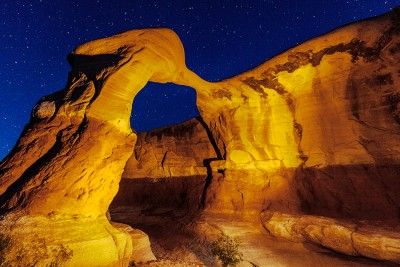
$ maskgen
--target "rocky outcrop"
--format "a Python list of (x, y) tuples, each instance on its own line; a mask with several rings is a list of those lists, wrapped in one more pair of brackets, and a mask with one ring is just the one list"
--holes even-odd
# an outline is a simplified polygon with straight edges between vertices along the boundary
[(286, 214), (278, 212), (271, 213), (267, 212), (262, 214), (263, 227), (273, 236), (296, 242), (305, 241), (330, 249), (340, 253), (355, 256), (362, 256), (376, 259), (393, 261), (400, 263), (400, 230), (398, 225), (383, 227), (383, 225), (375, 226), (338, 220), (319, 216), (301, 215)]
[(186, 210), (190, 212), (199, 210), (204, 189), (209, 178), (207, 169), (209, 162), (216, 159), (216, 154), (201, 118), (195, 118), (178, 125), (159, 129), (144, 133), (138, 133), (134, 152), (126, 164), (120, 185), (120, 189), (112, 203), (112, 207), (130, 206), (149, 210), (161, 208), (170, 208)]
[(211, 211), (232, 213), (242, 215), (263, 210), (277, 210), (289, 212), (310, 213), (333, 217), (368, 219), (399, 219), (400, 195), (399, 172), (400, 126), (397, 114), (400, 83), (399, 68), (400, 50), (398, 49), (400, 41), (399, 10), (388, 15), (350, 25), (314, 39), (281, 54), (253, 70), (206, 88), (196, 88), (200, 113), (212, 132), (224, 161), (216, 162), (214, 168), (223, 172), (223, 179), (214, 179), (216, 191), (214, 202), (209, 206)]
[(134, 229), (127, 225), (119, 223), (113, 223), (113, 226), (119, 229), (122, 229), (128, 233), (134, 241), (132, 245), (133, 245), (132, 250), (132, 254), (130, 260), (130, 265), (135, 264), (143, 263), (152, 261), (156, 260), (156, 258), (151, 250), (151, 246), (149, 238), (142, 230)]
[[(387, 15), (347, 26), (286, 51), (255, 69), (219, 83), (207, 83), (185, 67), (183, 45), (172, 31), (165, 29), (136, 30), (83, 44), (69, 56), (72, 69), (65, 89), (42, 99), (34, 109), (31, 119), (14, 149), (0, 165), (0, 228), (5, 246), (1, 246), (0, 255), (8, 262), (23, 255), (29, 255), (39, 246), (31, 240), (40, 240), (43, 254), (25, 258), (23, 265), (44, 265), (62, 259), (64, 264), (92, 266), (126, 264), (132, 256), (132, 238), (128, 231), (112, 226), (106, 219), (105, 214), (118, 189), (118, 185), (126, 163), (133, 153), (136, 136), (130, 128), (129, 120), (133, 98), (148, 81), (163, 83), (170, 82), (193, 87), (197, 95), (197, 103), (208, 138), (215, 151), (215, 156), (209, 157), (210, 146), (191, 157), (189, 167), (175, 169), (176, 160), (187, 159), (190, 152), (187, 148), (179, 156), (173, 153), (182, 146), (173, 143), (166, 151), (159, 149), (141, 150), (147, 146), (139, 142), (139, 151), (126, 167), (125, 174), (149, 175), (154, 177), (196, 175), (207, 170), (201, 200), (208, 213), (230, 214), (258, 222), (260, 211), (277, 211), (359, 219), (398, 219), (400, 203), (398, 169), (400, 161), (399, 87), (400, 38), (399, 9)], [(385, 253), (363, 246), (358, 254), (379, 258)], [(98, 257), (88, 257), (80, 248), (88, 245)], [(157, 145), (176, 140), (165, 135), (161, 142), (149, 141)], [(372, 243), (376, 235), (360, 239)], [(103, 252), (110, 247), (111, 241), (114, 249), (107, 254)], [(396, 247), (388, 253), (399, 254)], [(203, 166), (197, 166), (204, 155)], [(397, 256), (384, 257), (397, 260)]]
[(124, 178), (131, 179), (147, 177), (158, 178), (184, 176), (206, 175), (207, 171), (205, 161), (216, 160), (216, 154), (208, 136), (206, 129), (202, 124), (201, 118), (195, 118), (178, 125), (154, 130), (146, 133), (138, 133), (133, 155), (127, 162), (123, 175)]
[[(252, 218), (263, 210), (277, 210), (347, 218), (370, 219), (394, 219), (399, 217), (400, 199), (398, 192), (400, 186), (398, 173), (400, 144), (399, 139), (400, 127), (396, 112), (399, 83), (399, 37), (398, 10), (390, 14), (347, 26), (286, 51), (255, 69), (224, 81), (212, 84), (193, 79), (188, 82), (196, 90), (198, 107), (211, 144), (215, 151), (215, 156), (181, 152), (183, 157), (176, 157), (177, 148), (170, 145), (176, 143), (177, 137), (170, 137), (165, 129), (159, 133), (157, 143), (148, 138), (144, 142), (140, 141), (135, 151), (147, 151), (130, 159), (126, 167), (124, 176), (153, 178), (182, 176), (190, 176), (207, 168), (212, 177), (205, 186), (207, 211)], [(202, 152), (196, 140), (189, 140), (190, 146)], [(182, 163), (168, 163), (169, 156)], [(182, 124), (181, 130), (192, 132)], [(150, 148), (140, 148), (146, 143)]]
[[(187, 71), (184, 62), (183, 48), (177, 36), (171, 31), (166, 29), (133, 30), (108, 38), (93, 41), (78, 47), (69, 57), (72, 69), (65, 89), (42, 99), (35, 108), (30, 121), (12, 152), (0, 165), (0, 229), (4, 239), (8, 241), (2, 248), (0, 253), (7, 263), (12, 259), (19, 259), (22, 265), (46, 265), (58, 259), (58, 254), (51, 251), (61, 245), (68, 255), (63, 264), (67, 266), (99, 266), (126, 265), (130, 260), (132, 252), (132, 239), (128, 232), (111, 226), (105, 216), (111, 202), (118, 190), (119, 182), (127, 160), (131, 156), (136, 138), (130, 127), (131, 104), (135, 96), (149, 80), (157, 82), (179, 82)], [(26, 257), (21, 260), (19, 255), (29, 255), (37, 249), (37, 244), (29, 240), (40, 240), (42, 249), (45, 253), (41, 256)], [(86, 248), (92, 252), (87, 254)]]

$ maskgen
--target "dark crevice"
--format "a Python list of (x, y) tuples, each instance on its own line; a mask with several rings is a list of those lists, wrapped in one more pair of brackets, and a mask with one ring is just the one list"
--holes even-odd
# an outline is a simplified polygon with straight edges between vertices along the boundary
[(197, 116), (199, 117), (196, 117), (196, 120), (200, 122), (200, 123), (204, 128), (206, 132), (210, 142), (214, 149), (216, 153), (217, 157), (217, 159), (222, 160), (223, 158), (220, 148), (219, 148), (217, 143), (212, 133), (207, 124), (203, 119), (201, 116)]
[(390, 94), (386, 98), (386, 100), (389, 105), (389, 109), (393, 117), (398, 124), (400, 124), (400, 93), (398, 92)]
[(217, 157), (215, 158), (203, 159), (203, 163), (207, 170), (207, 175), (203, 191), (201, 195), (199, 206), (200, 209), (204, 209), (206, 205), (207, 197), (208, 190), (212, 182), (212, 177), (213, 179), (212, 173), (211, 162), (214, 161), (218, 160), (222, 160), (224, 159), (215, 139), (212, 133), (207, 124), (203, 119), (201, 116), (197, 117), (196, 118), (204, 128), (206, 131), (208, 138), (214, 149), (216, 153)]
[(161, 161), (161, 167), (164, 168), (164, 164), (168, 153), (168, 151), (166, 151), (163, 156), (163, 157)]
[(204, 158), (203, 163), (207, 170), (207, 174), (205, 183), (203, 191), (201, 195), (199, 206), (200, 209), (204, 209), (206, 206), (207, 199), (208, 193), (209, 188), (212, 182), (212, 177), (213, 179), (212, 173), (211, 162), (214, 161), (218, 160), (218, 158), (208, 158), (210, 159), (205, 159)]
[(107, 54), (93, 55), (69, 54), (67, 58), (68, 61), (72, 67), (72, 70), (69, 75), (71, 77), (78, 77), (83, 74), (87, 77), (88, 81), (92, 81), (95, 88), (95, 92), (93, 96), (90, 101), (90, 104), (94, 102), (100, 94), (103, 85), (105, 81), (108, 77), (108, 73), (106, 76), (104, 71), (105, 69), (116, 68), (120, 68), (131, 60), (132, 56), (127, 58), (123, 51), (119, 50), (117, 54)]
[(83, 72), (89, 76), (97, 75), (103, 70), (116, 65), (123, 59), (123, 56), (118, 54), (109, 54), (91, 55), (69, 54), (67, 58), (68, 61), (75, 71), (79, 72)]

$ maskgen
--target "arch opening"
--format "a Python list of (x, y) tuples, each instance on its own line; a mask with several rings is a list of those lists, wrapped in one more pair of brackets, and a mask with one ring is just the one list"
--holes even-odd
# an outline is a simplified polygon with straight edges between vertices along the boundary
[(135, 96), (132, 104), (131, 127), (137, 134), (137, 141), (131, 157), (127, 162), (122, 177), (119, 190), (110, 207), (111, 216), (113, 220), (129, 224), (136, 227), (150, 223), (154, 223), (154, 217), (159, 218), (181, 216), (189, 218), (201, 211), (204, 194), (210, 174), (206, 164), (208, 159), (216, 159), (217, 155), (203, 121), (199, 116), (196, 104), (196, 93), (191, 87), (178, 85), (171, 83), (162, 84), (150, 82)]
[(151, 82), (148, 82), (144, 88), (136, 95), (133, 101), (131, 117), (131, 128), (137, 132), (146, 132), (155, 129), (175, 125), (199, 116), (199, 113), (196, 104), (196, 93), (191, 87), (169, 83), (163, 84)]

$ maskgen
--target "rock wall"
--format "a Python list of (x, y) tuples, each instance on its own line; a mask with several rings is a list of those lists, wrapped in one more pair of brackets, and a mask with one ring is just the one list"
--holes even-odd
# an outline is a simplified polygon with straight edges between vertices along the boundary
[(387, 225), (380, 224), (373, 225), (362, 222), (355, 223), (350, 221), (344, 221), (325, 217), (306, 215), (300, 215), (286, 214), (278, 212), (266, 212), (261, 215), (261, 222), (263, 226), (270, 234), (283, 239), (296, 242), (306, 242), (344, 254), (352, 256), (360, 256), (400, 263), (400, 256), (399, 252), (400, 246), (400, 240), (399, 227), (398, 223)]
[(206, 175), (207, 171), (204, 161), (216, 159), (216, 154), (208, 136), (206, 129), (202, 124), (201, 118), (195, 118), (175, 126), (166, 127), (143, 133), (138, 133), (136, 143), (133, 154), (126, 164), (122, 177), (132, 179), (146, 177), (159, 178), (168, 177), (183, 176)]
[[(304, 213), (344, 218), (367, 219), (397, 219), (400, 214), (399, 175), (400, 125), (398, 106), (400, 101), (399, 60), (400, 56), (399, 13), (394, 10), (391, 14), (350, 25), (309, 41), (277, 56), (257, 68), (227, 80), (211, 84), (195, 80), (190, 82), (197, 92), (197, 104), (215, 150), (214, 158), (198, 154), (192, 159), (192, 153), (182, 152), (183, 158), (177, 157), (177, 162), (162, 168), (160, 162), (176, 156), (177, 148), (170, 146), (172, 138), (160, 139), (155, 143), (148, 137), (137, 143), (139, 148), (145, 143), (157, 150), (144, 156), (137, 154), (136, 160), (131, 157), (124, 174), (131, 177), (152, 177), (193, 176), (193, 160), (198, 167), (202, 156), (211, 169), (212, 179), (205, 186), (207, 211), (230, 214), (252, 218), (263, 210), (277, 210), (294, 213)], [(196, 142), (192, 142), (193, 151), (201, 151)], [(165, 151), (157, 148), (161, 146), (167, 147)]]
[(126, 206), (139, 207), (146, 209), (152, 209), (165, 207), (189, 210), (197, 210), (201, 205), (201, 200), (205, 186), (208, 181), (208, 162), (216, 158), (216, 154), (201, 118), (195, 118), (178, 125), (163, 128), (144, 133), (138, 133), (134, 152), (126, 164), (120, 185), (120, 189), (113, 202), (112, 207)]
[(399, 155), (400, 148), (398, 108), (400, 89), (400, 36), (399, 11), (395, 10), (391, 14), (347, 26), (307, 42), (283, 53), (252, 70), (207, 88), (197, 88), (199, 111), (212, 132), (225, 161), (215, 162), (215, 168), (224, 171), (223, 179), (216, 179), (210, 210), (239, 213), (265, 210), (277, 210), (295, 213), (308, 213), (335, 217), (367, 219), (399, 219), (400, 196)]

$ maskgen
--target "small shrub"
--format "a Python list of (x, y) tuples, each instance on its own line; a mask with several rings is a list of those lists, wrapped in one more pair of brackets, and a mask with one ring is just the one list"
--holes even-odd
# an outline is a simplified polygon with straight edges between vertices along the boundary
[(213, 255), (218, 257), (221, 261), (224, 267), (231, 266), (235, 266), (240, 262), (242, 261), (242, 254), (240, 253), (238, 248), (239, 246), (238, 242), (228, 236), (224, 234), (220, 237), (215, 241), (211, 243), (211, 251)]

